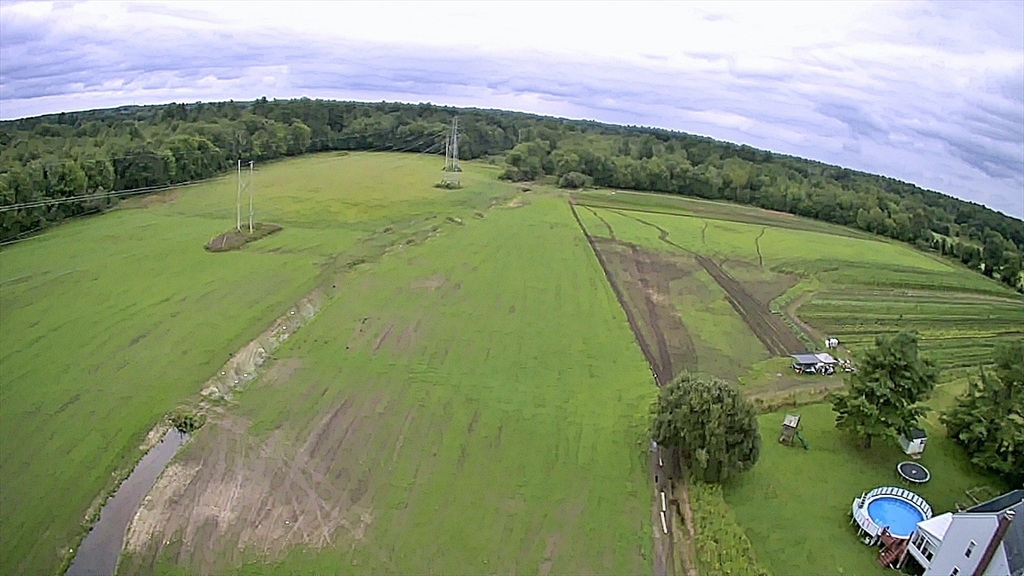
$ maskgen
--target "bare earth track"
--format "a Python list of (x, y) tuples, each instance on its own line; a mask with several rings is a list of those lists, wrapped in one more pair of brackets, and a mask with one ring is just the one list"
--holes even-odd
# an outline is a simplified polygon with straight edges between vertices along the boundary
[[(670, 240), (668, 231), (658, 225), (629, 214), (627, 210), (616, 210), (616, 213), (657, 230), (661, 242), (692, 255), (726, 293), (729, 303), (771, 354), (777, 356), (782, 356), (803, 351), (805, 347), (791, 330), (761, 302), (750, 294), (743, 286), (717, 263), (709, 257), (696, 253)], [(763, 263), (760, 253), (759, 242), (756, 241), (759, 259)], [(702, 228), (702, 237), (706, 227)]]
[[(616, 281), (605, 256), (578, 216), (575, 204), (570, 200), (569, 207), (576, 222), (592, 250), (625, 315), (638, 344), (650, 367), (655, 385), (660, 387), (671, 378), (672, 364), (664, 334), (660, 329), (657, 320), (657, 306), (648, 287), (641, 290), (641, 297), (653, 334), (653, 339), (659, 342), (657, 356), (637, 319), (640, 314), (630, 302), (622, 288)], [(665, 471), (674, 467), (671, 461), (665, 466), (656, 452), (652, 451), (649, 459), (654, 482), (653, 487), (652, 517), (654, 542), (652, 559), (654, 576), (664, 576), (675, 573), (675, 527), (672, 521), (674, 514), (665, 515), (667, 535), (660, 530), (660, 494), (673, 493), (672, 483)], [(686, 574), (696, 574), (690, 545), (685, 545), (679, 551)], [(629, 255), (633, 257), (631, 264), (636, 278), (640, 278), (645, 265), (639, 263), (643, 256), (636, 246), (630, 245)], [(678, 318), (670, 309), (668, 316), (675, 319), (684, 334), (685, 330)], [(610, 234), (614, 238), (611, 226), (602, 219)], [(640, 282), (631, 282), (632, 287), (641, 287)], [(691, 358), (695, 358), (690, 342)], [(692, 543), (692, 534), (687, 541)], [(612, 241), (616, 246), (620, 243)]]

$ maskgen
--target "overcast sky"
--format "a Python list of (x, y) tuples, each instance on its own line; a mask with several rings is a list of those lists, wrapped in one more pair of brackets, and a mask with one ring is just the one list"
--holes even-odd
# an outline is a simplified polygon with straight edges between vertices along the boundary
[(154, 2), (0, 2), (0, 119), (131, 104), (300, 97), (420, 102), (505, 109), (675, 129), (892, 176), (1024, 218), (1024, 2), (798, 3), (639, 4), (585, 3), (390, 3)]

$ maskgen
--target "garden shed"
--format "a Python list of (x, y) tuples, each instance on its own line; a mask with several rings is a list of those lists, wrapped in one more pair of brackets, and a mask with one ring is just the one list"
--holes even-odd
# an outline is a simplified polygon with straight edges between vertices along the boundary
[(925, 432), (918, 428), (913, 428), (909, 431), (909, 435), (901, 434), (898, 439), (901, 447), (906, 454), (915, 457), (919, 457), (924, 450), (927, 437)]

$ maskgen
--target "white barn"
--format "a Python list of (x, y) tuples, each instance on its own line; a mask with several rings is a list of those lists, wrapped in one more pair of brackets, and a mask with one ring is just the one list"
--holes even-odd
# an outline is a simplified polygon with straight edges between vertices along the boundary
[(924, 576), (1024, 576), (1024, 489), (1018, 489), (960, 512), (942, 514), (918, 523), (907, 547), (910, 556), (924, 568)]

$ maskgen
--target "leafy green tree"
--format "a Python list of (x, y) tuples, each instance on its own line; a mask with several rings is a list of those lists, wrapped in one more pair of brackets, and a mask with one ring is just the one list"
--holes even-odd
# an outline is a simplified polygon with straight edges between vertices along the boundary
[(919, 355), (918, 338), (914, 333), (902, 332), (893, 336), (878, 336), (873, 349), (868, 350), (847, 383), (846, 390), (829, 395), (833, 408), (838, 414), (836, 420), (838, 428), (848, 430), (862, 439), (864, 448), (870, 448), (873, 438), (909, 432), (928, 409), (919, 404), (934, 388), (938, 373), (932, 361)]
[(1003, 475), (1014, 485), (1024, 481), (1024, 339), (998, 346), (994, 355), (995, 365), (993, 378), (982, 368), (979, 382), (970, 381), (967, 391), (959, 397), (955, 406), (942, 414), (941, 421), (946, 426), (949, 437), (964, 447), (970, 455), (973, 463), (981, 467)]
[(587, 176), (579, 172), (568, 172), (560, 177), (558, 187), (572, 189), (578, 189), (589, 185), (592, 180)]
[(659, 444), (676, 450), (681, 460), (693, 476), (707, 482), (721, 482), (752, 467), (758, 460), (761, 442), (754, 406), (729, 383), (713, 378), (699, 377), (684, 373), (662, 388), (653, 410), (651, 437)]

